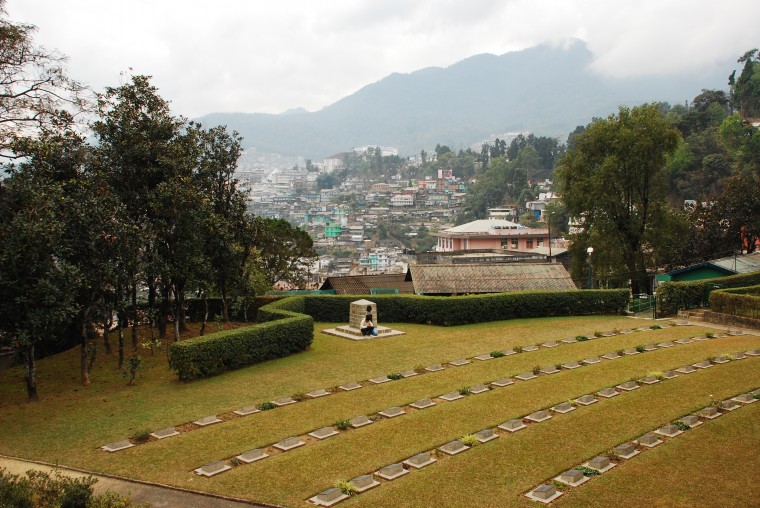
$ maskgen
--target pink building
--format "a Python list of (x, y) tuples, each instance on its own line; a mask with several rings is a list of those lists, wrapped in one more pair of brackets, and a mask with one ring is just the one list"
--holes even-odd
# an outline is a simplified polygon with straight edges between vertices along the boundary
[(476, 250), (494, 250), (527, 251), (536, 247), (549, 246), (549, 233), (548, 228), (527, 228), (507, 220), (487, 219), (485, 220), (478, 220), (435, 233), (438, 238), (436, 251), (441, 252)]

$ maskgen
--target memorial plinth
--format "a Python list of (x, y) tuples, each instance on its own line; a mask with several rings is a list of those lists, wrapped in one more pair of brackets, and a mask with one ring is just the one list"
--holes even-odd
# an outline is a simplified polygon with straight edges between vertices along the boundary
[[(350, 303), (349, 324), (336, 327), (337, 328), (323, 330), (322, 333), (352, 340), (361, 340), (385, 337), (391, 337), (405, 334), (405, 332), (378, 325), (377, 316), (377, 304), (365, 299), (361, 299)], [(375, 325), (375, 330), (378, 335), (362, 335), (361, 328), (361, 323), (367, 314), (372, 314), (372, 321)]]

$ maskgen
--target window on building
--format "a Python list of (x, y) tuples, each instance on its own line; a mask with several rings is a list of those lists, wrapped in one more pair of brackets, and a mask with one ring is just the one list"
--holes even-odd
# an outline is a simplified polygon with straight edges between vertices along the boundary
[(537, 245), (538, 247), (542, 247), (544, 243), (542, 238), (537, 240)]
[(533, 240), (527, 240), (526, 243), (526, 248), (528, 249), (532, 249), (533, 247)]
[(517, 238), (513, 238), (511, 241), (511, 248), (514, 249), (518, 249), (518, 240)]

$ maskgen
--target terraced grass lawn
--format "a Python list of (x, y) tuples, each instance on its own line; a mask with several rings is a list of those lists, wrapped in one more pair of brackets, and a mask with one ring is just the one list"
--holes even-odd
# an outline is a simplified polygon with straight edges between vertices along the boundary
[[(455, 439), (602, 388), (709, 358), (760, 347), (760, 337), (748, 335), (700, 341), (622, 358), (538, 378), (436, 406), (340, 433), (334, 437), (280, 454), (268, 445), (359, 415), (371, 415), (383, 409), (529, 371), (536, 367), (579, 360), (613, 351), (703, 334), (708, 328), (678, 327), (608, 337), (494, 359), (315, 399), (202, 428), (112, 454), (101, 451), (99, 446), (129, 437), (139, 431), (185, 424), (206, 415), (227, 413), (242, 406), (457, 359), (579, 335), (649, 325), (651, 321), (617, 317), (571, 317), (505, 321), (457, 327), (387, 324), (407, 332), (405, 336), (357, 342), (318, 333), (336, 324), (318, 323), (312, 350), (198, 382), (180, 383), (166, 367), (165, 358), (145, 358), (145, 368), (136, 386), (128, 387), (110, 358), (99, 357), (91, 387), (78, 387), (76, 350), (40, 362), (40, 403), (26, 404), (20, 368), (0, 373), (0, 424), (4, 430), (0, 453), (52, 462), (286, 506), (307, 506), (304, 500), (342, 480), (348, 480)], [(521, 493), (580, 462), (709, 403), (711, 394), (715, 400), (760, 386), (760, 358), (749, 358), (704, 370), (616, 397), (507, 435), (345, 501), (339, 506), (431, 506), (435, 505), (492, 506), (536, 506)], [(578, 506), (593, 505), (594, 499), (619, 500), (623, 492), (635, 497), (635, 485), (652, 490), (646, 478), (667, 462), (655, 462), (664, 449), (691, 442), (707, 427), (745, 432), (750, 446), (758, 449), (760, 430), (747, 423), (757, 409), (748, 407), (694, 430), (563, 496), (557, 503)], [(193, 474), (193, 469), (215, 460), (225, 460), (258, 446), (270, 449), (273, 457), (206, 479)], [(711, 472), (708, 458), (693, 462), (703, 475), (729, 476), (730, 466)], [(672, 506), (666, 482), (646, 499)], [(750, 467), (739, 468), (735, 473), (755, 479), (759, 460), (755, 457)], [(643, 468), (635, 477), (619, 472), (630, 467)]]

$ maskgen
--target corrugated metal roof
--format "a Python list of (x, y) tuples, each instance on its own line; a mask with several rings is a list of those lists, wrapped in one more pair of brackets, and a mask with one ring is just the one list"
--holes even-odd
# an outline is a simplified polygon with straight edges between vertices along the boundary
[(713, 264), (740, 274), (760, 271), (760, 252), (754, 252), (750, 254), (733, 256), (718, 259), (710, 261)]
[(399, 294), (410, 294), (415, 292), (412, 283), (405, 280), (407, 274), (379, 274), (377, 275), (365, 275), (334, 277), (328, 277), (319, 289), (335, 289), (337, 294), (371, 295), (371, 289), (398, 289)]
[(501, 263), (497, 264), (435, 265), (410, 265), (410, 271), (415, 294), (445, 294), (490, 293), (531, 290), (568, 290), (577, 289), (566, 269), (559, 263)]

